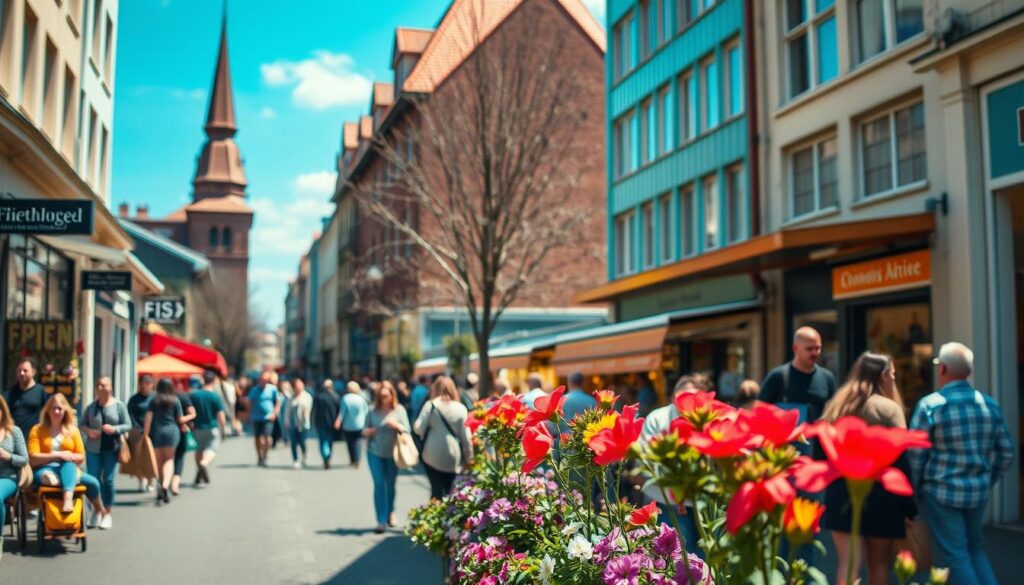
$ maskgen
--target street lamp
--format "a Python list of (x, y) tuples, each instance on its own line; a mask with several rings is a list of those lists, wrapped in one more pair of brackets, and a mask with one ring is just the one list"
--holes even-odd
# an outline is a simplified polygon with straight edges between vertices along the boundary
[[(396, 330), (396, 341), (395, 372), (401, 379), (401, 371), (402, 357), (401, 353), (402, 347), (402, 307), (400, 303), (395, 306)], [(367, 269), (366, 274), (367, 280), (376, 284), (382, 283), (384, 279), (383, 271), (375, 263)]]

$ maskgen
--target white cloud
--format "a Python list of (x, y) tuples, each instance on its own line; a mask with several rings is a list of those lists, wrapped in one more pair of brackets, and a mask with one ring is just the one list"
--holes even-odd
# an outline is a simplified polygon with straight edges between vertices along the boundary
[(369, 78), (353, 70), (354, 60), (350, 55), (323, 50), (313, 51), (313, 58), (297, 61), (279, 60), (272, 63), (260, 64), (260, 70), (264, 83), (273, 87), (294, 86), (291, 96), (295, 105), (321, 111), (329, 108), (363, 104), (369, 97), (373, 85)]
[(276, 118), (277, 114), (273, 108), (269, 107), (263, 107), (260, 111), (260, 117), (263, 119), (271, 119)]
[(199, 88), (195, 89), (175, 89), (171, 90), (171, 93), (174, 98), (180, 100), (205, 101), (207, 94), (207, 90)]
[(332, 214), (333, 206), (330, 200), (336, 182), (336, 173), (328, 171), (318, 171), (298, 175), (292, 182), (292, 196), (284, 202), (268, 198), (252, 198), (251, 205), (255, 211), (256, 222), (251, 239), (256, 250), (254, 254), (266, 258), (288, 259), (289, 270), (294, 271), (299, 256), (307, 252), (312, 242), (313, 233), (322, 229), (321, 218)]
[(583, 0), (583, 4), (587, 7), (595, 18), (604, 26), (606, 19), (606, 0)]
[(298, 193), (306, 195), (330, 195), (335, 186), (337, 178), (337, 173), (329, 171), (320, 171), (298, 175), (293, 182), (294, 189)]

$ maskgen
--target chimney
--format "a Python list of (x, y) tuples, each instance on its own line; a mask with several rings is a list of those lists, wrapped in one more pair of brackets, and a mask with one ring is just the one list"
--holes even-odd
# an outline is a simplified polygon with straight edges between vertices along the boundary
[(141, 204), (137, 206), (136, 214), (137, 218), (143, 219), (147, 219), (149, 217), (148, 210), (148, 205), (143, 205)]
[(129, 215), (129, 206), (127, 202), (122, 202), (119, 206), (118, 210), (119, 212), (119, 217), (123, 218), (127, 218)]

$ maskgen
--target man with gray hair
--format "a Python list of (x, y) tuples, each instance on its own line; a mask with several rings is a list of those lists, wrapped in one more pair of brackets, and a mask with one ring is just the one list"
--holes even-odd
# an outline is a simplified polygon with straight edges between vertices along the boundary
[(911, 428), (927, 432), (933, 445), (931, 449), (913, 449), (910, 454), (915, 491), (922, 503), (921, 509), (932, 535), (936, 566), (950, 567), (950, 583), (961, 585), (983, 585), (997, 582), (982, 546), (982, 524), (991, 488), (1009, 468), (1014, 455), (1008, 429), (1001, 410), (994, 400), (973, 387), (967, 380), (973, 369), (973, 352), (961, 343), (951, 342), (943, 345), (933, 362), (937, 367), (938, 390), (920, 400), (911, 421)]

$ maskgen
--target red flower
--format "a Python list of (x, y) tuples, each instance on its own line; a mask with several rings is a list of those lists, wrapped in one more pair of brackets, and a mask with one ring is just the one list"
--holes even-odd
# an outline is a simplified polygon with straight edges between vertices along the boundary
[(706, 424), (702, 430), (693, 432), (687, 440), (688, 444), (702, 454), (715, 458), (721, 458), (737, 456), (746, 450), (756, 447), (761, 437), (752, 434), (747, 424), (732, 415), (727, 417), (718, 418)]
[(526, 406), (514, 396), (506, 395), (494, 402), (487, 413), (489, 417), (495, 418), (507, 425), (514, 425), (518, 420), (519, 415), (526, 413)]
[(621, 415), (617, 418), (613, 427), (603, 429), (590, 438), (588, 445), (594, 454), (594, 462), (599, 465), (606, 465), (623, 460), (633, 444), (639, 437), (642, 430), (644, 418), (636, 419), (637, 404), (624, 407)]
[(466, 420), (465, 425), (469, 430), (471, 434), (475, 434), (479, 427), (483, 425), (485, 421), (477, 417), (474, 411), (470, 411)]
[(813, 425), (806, 431), (809, 436), (818, 436), (828, 461), (813, 461), (806, 457), (801, 457), (793, 473), (798, 488), (807, 491), (820, 491), (840, 476), (853, 481), (867, 482), (880, 481), (885, 489), (893, 494), (908, 496), (914, 492), (904, 472), (891, 466), (907, 448), (926, 448), (931, 446), (926, 433), (893, 427), (870, 426), (861, 418), (846, 416), (831, 424), (821, 422)]
[(614, 404), (620, 397), (611, 390), (606, 389), (594, 392), (594, 396), (598, 401), (601, 408), (608, 409), (612, 408)]
[(522, 468), (522, 473), (527, 473), (537, 467), (547, 456), (553, 446), (554, 440), (546, 425), (541, 424), (534, 426), (525, 428), (522, 437), (522, 443), (526, 459)]
[(792, 546), (797, 547), (812, 541), (815, 535), (820, 532), (820, 519), (826, 507), (817, 502), (801, 498), (796, 498), (789, 503), (783, 515), (783, 528)]
[(796, 496), (796, 491), (790, 483), (786, 473), (780, 473), (774, 476), (761, 480), (744, 482), (735, 493), (728, 506), (726, 516), (726, 525), (729, 532), (734, 534), (760, 512), (771, 512), (777, 506), (789, 504)]
[(725, 412), (732, 408), (728, 405), (719, 401), (715, 400), (715, 392), (689, 391), (681, 393), (674, 398), (674, 404), (681, 417), (704, 411)]
[(637, 526), (643, 526), (649, 523), (652, 519), (656, 519), (658, 514), (657, 502), (653, 501), (646, 505), (637, 509), (632, 512), (628, 520), (629, 524)]
[(524, 422), (524, 427), (531, 427), (545, 421), (553, 420), (562, 414), (563, 396), (566, 390), (565, 386), (560, 386), (550, 395), (538, 397), (534, 403), (534, 410), (528, 413)]
[(757, 402), (752, 410), (740, 410), (739, 418), (749, 426), (751, 433), (762, 437), (759, 446), (767, 444), (777, 447), (787, 444), (795, 440), (804, 433), (805, 425), (799, 424), (799, 412), (795, 410), (785, 410), (774, 405), (761, 402)]

